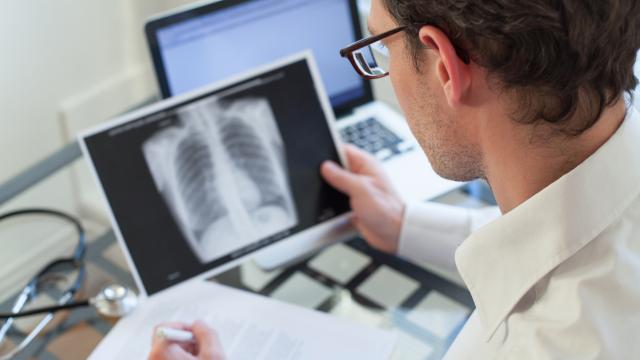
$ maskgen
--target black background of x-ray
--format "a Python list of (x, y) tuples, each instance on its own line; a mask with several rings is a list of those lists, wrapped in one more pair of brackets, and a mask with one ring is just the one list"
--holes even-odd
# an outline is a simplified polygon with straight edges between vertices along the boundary
[[(154, 183), (142, 151), (142, 143), (160, 129), (176, 122), (176, 117), (172, 110), (182, 105), (193, 102), (225, 90), (231, 86), (207, 94), (167, 109), (160, 116), (156, 113), (87, 137), (85, 143), (130, 254), (148, 294), (152, 294), (277, 241), (283, 238), (266, 239), (248, 247), (246, 251), (238, 252), (202, 265), (188, 245), (171, 213)], [(272, 109), (285, 146), (288, 174), (298, 217), (298, 224), (290, 233), (296, 233), (317, 224), (329, 214), (339, 215), (349, 210), (348, 199), (333, 189), (320, 178), (319, 169), (321, 162), (328, 159), (337, 160), (338, 156), (307, 65), (303, 60), (233, 85), (234, 86), (259, 78), (266, 78), (279, 73), (284, 73), (284, 77), (267, 84), (247, 89), (226, 98), (258, 97), (267, 98)], [(121, 132), (115, 131), (128, 125), (141, 125)]]

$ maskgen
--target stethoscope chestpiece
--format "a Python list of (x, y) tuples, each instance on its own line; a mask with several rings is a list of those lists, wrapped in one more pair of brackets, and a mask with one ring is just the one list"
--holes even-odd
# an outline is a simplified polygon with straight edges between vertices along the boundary
[(121, 285), (114, 284), (104, 287), (98, 295), (88, 301), (89, 303), (94, 306), (99, 314), (109, 318), (119, 318), (127, 315), (133, 311), (138, 303), (138, 297), (134, 291)]

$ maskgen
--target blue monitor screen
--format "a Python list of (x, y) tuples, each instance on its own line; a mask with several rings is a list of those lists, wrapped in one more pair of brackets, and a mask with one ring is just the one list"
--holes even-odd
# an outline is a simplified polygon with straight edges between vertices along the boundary
[(309, 48), (315, 57), (333, 108), (363, 96), (365, 91), (362, 79), (356, 74), (347, 61), (339, 56), (338, 50), (356, 40), (349, 0), (253, 0), (222, 8), (215, 11), (174, 23), (157, 31), (157, 40), (168, 87), (169, 95), (178, 95), (282, 58)]

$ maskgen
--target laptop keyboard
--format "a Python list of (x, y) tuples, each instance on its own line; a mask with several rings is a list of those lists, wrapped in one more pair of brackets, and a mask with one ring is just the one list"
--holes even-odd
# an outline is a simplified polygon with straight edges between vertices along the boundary
[(405, 141), (374, 118), (372, 117), (363, 120), (350, 126), (343, 128), (340, 132), (343, 141), (354, 145), (372, 154), (381, 161), (385, 161), (414, 149), (413, 145)]

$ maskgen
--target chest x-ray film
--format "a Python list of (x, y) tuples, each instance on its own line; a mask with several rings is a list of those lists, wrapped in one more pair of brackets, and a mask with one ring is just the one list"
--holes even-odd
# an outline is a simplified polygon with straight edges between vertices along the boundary
[(287, 230), (297, 225), (298, 220), (288, 179), (287, 161), (282, 138), (268, 100), (264, 98), (249, 96), (231, 100), (208, 98), (176, 111), (176, 118), (172, 124), (159, 131), (143, 143), (142, 149), (155, 184), (165, 201), (187, 241), (200, 261), (206, 263), (250, 245), (256, 241)]
[(320, 178), (319, 168), (323, 160), (340, 161), (330, 125), (332, 118), (330, 107), (319, 83), (314, 64), (307, 53), (212, 87), (162, 102), (115, 120), (81, 136), (84, 151), (102, 188), (111, 212), (114, 227), (139, 285), (145, 293), (152, 294), (180, 282), (228, 268), (243, 256), (280, 241), (290, 240), (310, 229), (347, 215), (348, 201)]

